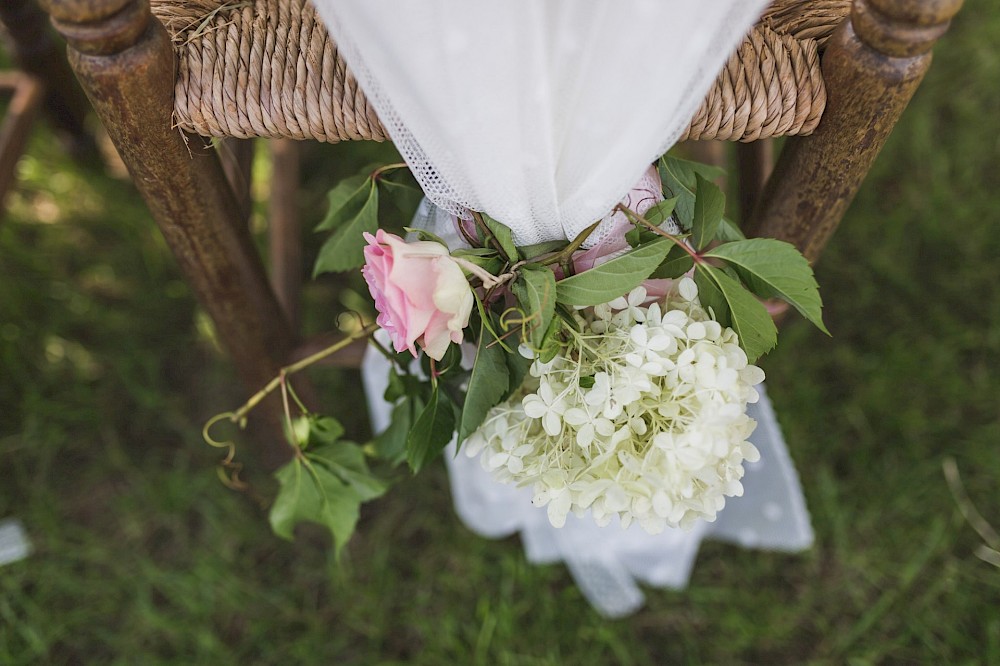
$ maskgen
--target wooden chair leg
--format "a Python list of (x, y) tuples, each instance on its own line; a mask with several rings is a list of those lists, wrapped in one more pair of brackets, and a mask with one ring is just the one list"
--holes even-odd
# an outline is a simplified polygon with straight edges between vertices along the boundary
[(216, 141), (216, 148), (224, 171), (238, 203), (240, 213), (244, 221), (249, 222), (252, 209), (252, 165), (254, 154), (255, 141), (251, 139), (243, 139), (227, 138)]
[(794, 243), (812, 262), (816, 260), (853, 199), (861, 183), (930, 65), (932, 48), (962, 5), (962, 0), (855, 0), (850, 20), (845, 20), (828, 42), (822, 65), (829, 99), (821, 122), (813, 136), (789, 138), (749, 227), (748, 234), (775, 237)]
[(36, 117), (44, 95), (44, 86), (35, 76), (22, 73), (1, 73), (0, 78), (0, 93), (10, 94), (10, 102), (0, 125), (0, 219), (2, 219), (7, 192), (14, 180), (17, 163), (23, 152), (30, 134), (30, 129)]
[[(68, 40), (70, 62), (185, 274), (215, 324), (218, 333), (249, 389), (256, 390), (273, 378), (291, 350), (292, 338), (285, 318), (269, 286), (263, 267), (215, 152), (200, 138), (183, 135), (171, 126), (176, 57), (165, 29), (151, 17), (148, 0), (45, 0), (55, 26)], [(293, 451), (278, 437), (262, 452), (265, 464), (274, 465), (289, 457)]]
[(48, 19), (35, 0), (3, 0), (0, 4), (0, 21), (6, 26), (12, 40), (14, 60), (19, 68), (36, 76), (45, 83), (45, 105), (47, 114), (56, 130), (66, 138), (77, 157), (96, 157), (99, 153), (92, 137), (85, 129), (85, 119), (89, 106), (71, 71), (62, 49), (52, 35)]
[(297, 195), (300, 177), (299, 160), (299, 146), (297, 142), (289, 139), (276, 139), (269, 142), (272, 164), (271, 195), (269, 213), (269, 241), (272, 283), (280, 303), (294, 330), (298, 330), (301, 287), (303, 277), (302, 268), (302, 256), (301, 223), (298, 210)]
[(739, 191), (740, 223), (745, 226), (752, 217), (754, 210), (758, 203), (773, 169), (774, 160), (773, 155), (773, 140), (767, 139), (746, 143), (736, 143), (736, 155)]

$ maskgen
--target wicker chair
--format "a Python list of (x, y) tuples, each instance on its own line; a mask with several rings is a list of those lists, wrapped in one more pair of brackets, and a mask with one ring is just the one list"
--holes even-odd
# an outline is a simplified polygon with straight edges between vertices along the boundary
[[(69, 44), (69, 59), (172, 249), (249, 387), (263, 385), (293, 353), (294, 337), (247, 232), (237, 199), (215, 154), (200, 137), (264, 137), (326, 141), (385, 140), (387, 135), (307, 0), (256, 0), (248, 3), (217, 0), (150, 0), (111, 0), (41, 0)], [(789, 240), (815, 261), (930, 64), (931, 49), (963, 2), (956, 0), (776, 0), (720, 75), (684, 137), (749, 142), (742, 159), (754, 212), (746, 224), (747, 232)], [(790, 135), (773, 174), (752, 141)]]

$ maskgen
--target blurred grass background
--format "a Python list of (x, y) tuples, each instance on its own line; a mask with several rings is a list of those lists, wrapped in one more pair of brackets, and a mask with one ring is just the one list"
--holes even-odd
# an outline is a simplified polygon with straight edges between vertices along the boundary
[[(779, 348), (764, 361), (772, 396), (803, 482), (818, 539), (813, 551), (794, 557), (705, 543), (686, 592), (649, 591), (647, 608), (628, 620), (604, 621), (587, 606), (563, 566), (528, 566), (516, 538), (492, 543), (468, 533), (453, 514), (441, 466), (401, 484), (390, 496), (367, 508), (341, 569), (331, 565), (323, 536), (307, 529), (295, 544), (271, 536), (263, 510), (216, 479), (217, 452), (200, 443), (203, 418), (241, 403), (244, 397), (142, 203), (128, 182), (70, 162), (43, 125), (36, 129), (0, 233), (0, 517), (22, 520), (36, 549), (29, 559), (0, 568), (0, 664), (394, 664), (926, 663), (1000, 664), (1000, 571), (972, 556), (979, 539), (961, 517), (941, 473), (942, 459), (955, 457), (971, 498), (988, 519), (1000, 524), (1000, 55), (1000, 13), (972, 4), (957, 19), (925, 81), (818, 268), (832, 339), (797, 319), (785, 326)], [(377, 159), (384, 146), (310, 146), (302, 202), (309, 227), (322, 216), (324, 192), (350, 167)], [(339, 397), (356, 394), (356, 374), (324, 374), (330, 406), (362, 437), (363, 418)], [(331, 328), (340, 308), (328, 285), (316, 282), (306, 293), (311, 328)], [(262, 159), (257, 177), (266, 186), (267, 164)]]

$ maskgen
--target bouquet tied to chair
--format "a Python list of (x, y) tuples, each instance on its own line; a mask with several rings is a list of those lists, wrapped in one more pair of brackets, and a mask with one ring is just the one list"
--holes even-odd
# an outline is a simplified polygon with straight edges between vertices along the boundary
[[(329, 194), (329, 212), (319, 228), (333, 232), (320, 250), (315, 272), (361, 270), (377, 311), (375, 322), (363, 321), (335, 345), (289, 368), (238, 410), (218, 415), (205, 427), (206, 440), (220, 446), (208, 431), (219, 420), (243, 423), (248, 412), (270, 391), (281, 391), (285, 400), (287, 437), (295, 455), (276, 475), (282, 486), (269, 512), (275, 533), (290, 539), (297, 522), (316, 522), (330, 529), (339, 551), (355, 529), (361, 504), (385, 494), (403, 462), (416, 474), (455, 440), (463, 455), (476, 456), (498, 481), (532, 488), (534, 505), (544, 509), (552, 526), (561, 527), (569, 514), (588, 515), (599, 525), (636, 523), (649, 533), (714, 520), (727, 498), (742, 495), (743, 463), (757, 460), (758, 452), (748, 439), (756, 424), (745, 412), (765, 374), (753, 363), (776, 345), (777, 331), (764, 300), (785, 301), (823, 331), (819, 291), (808, 262), (792, 245), (772, 239), (747, 239), (725, 215), (725, 196), (714, 182), (719, 170), (665, 155), (611, 212), (571, 239), (519, 245), (511, 229), (484, 213), (469, 211), (467, 219), (450, 215), (449, 241), (425, 228), (402, 227), (398, 235), (378, 226), (379, 199), (413, 200), (401, 165), (389, 165), (342, 181)], [(393, 404), (391, 425), (364, 445), (347, 441), (339, 421), (305, 408), (287, 379), (293, 373), (367, 335), (392, 366), (384, 399)]]

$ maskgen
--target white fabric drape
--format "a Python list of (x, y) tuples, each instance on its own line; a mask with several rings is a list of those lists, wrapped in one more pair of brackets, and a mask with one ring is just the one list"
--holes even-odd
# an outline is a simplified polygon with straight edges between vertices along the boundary
[(684, 130), (725, 61), (768, 2), (764, 0), (313, 0), (349, 65), (426, 194), (439, 206), (462, 216), (467, 209), (484, 211), (512, 228), (520, 245), (574, 236), (609, 211), (654, 159), (667, 150)]

